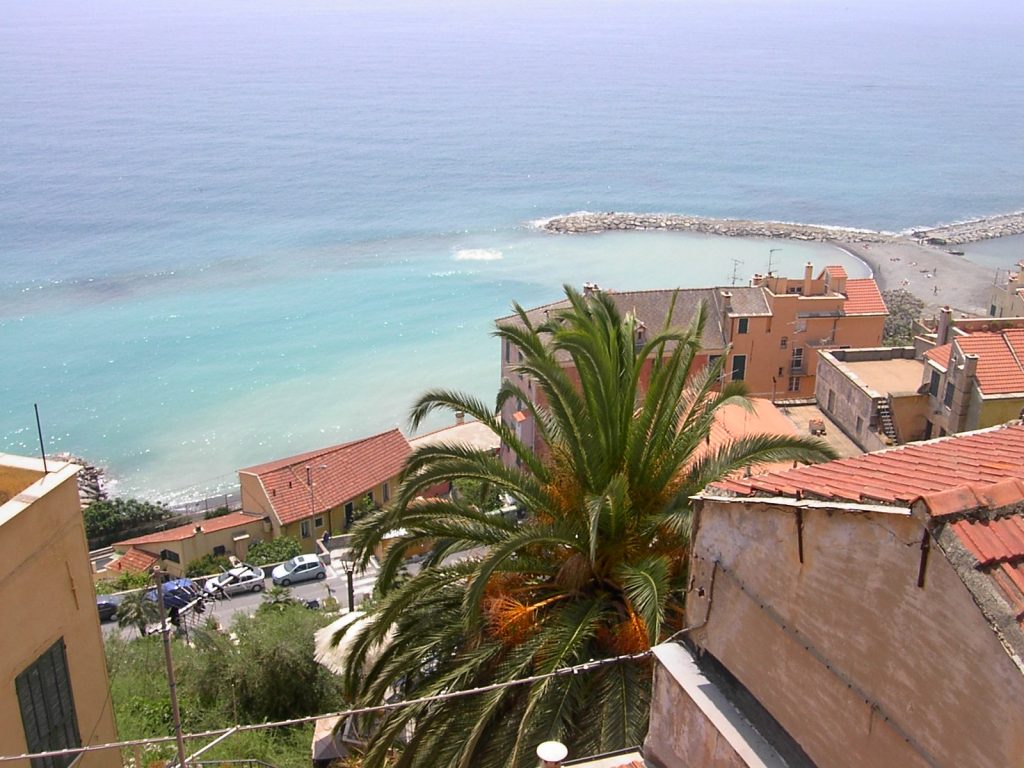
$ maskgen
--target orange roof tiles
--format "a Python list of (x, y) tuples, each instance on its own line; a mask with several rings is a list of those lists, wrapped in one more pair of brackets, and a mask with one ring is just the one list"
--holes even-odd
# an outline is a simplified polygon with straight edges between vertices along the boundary
[(1010, 394), (1024, 392), (1024, 329), (1007, 329), (997, 333), (987, 332), (974, 333), (955, 339), (954, 343), (963, 354), (973, 354), (978, 356), (977, 376), (979, 387), (985, 395)]
[[(406, 439), (397, 428), (387, 432), (347, 443), (309, 452), (240, 470), (241, 473), (258, 475), (276, 514), (281, 523), (285, 524), (310, 517), (358, 497), (401, 472), (411, 449)], [(313, 490), (307, 484), (307, 466), (312, 467)]]
[(829, 265), (823, 268), (823, 272), (828, 274), (832, 279), (836, 279), (840, 278), (844, 279), (848, 277), (848, 274), (843, 266), (839, 265)]
[(107, 570), (118, 572), (142, 572), (147, 571), (160, 559), (157, 555), (132, 547), (130, 547), (121, 557), (109, 563), (106, 567)]
[(929, 350), (924, 353), (924, 357), (938, 365), (944, 371), (946, 371), (949, 363), (949, 357), (953, 345), (949, 343), (944, 345), (935, 347)]
[(847, 279), (846, 284), (846, 299), (844, 303), (844, 311), (846, 315), (857, 314), (887, 314), (888, 310), (883, 300), (877, 284), (873, 278), (864, 278), (862, 279)]
[(197, 520), (196, 522), (114, 543), (114, 548), (127, 547), (137, 545), (165, 543), (175, 541), (182, 541), (193, 537), (199, 533), (209, 533), (249, 524), (261, 520), (259, 516), (241, 512), (237, 512), (210, 519)]
[(830, 500), (907, 506), (920, 497), (965, 485), (994, 483), (1011, 478), (1024, 479), (1024, 425), (1012, 424), (930, 441), (907, 445), (876, 453), (742, 479), (728, 479), (714, 484), (711, 489), (749, 496), (765, 495), (820, 498)]
[[(702, 458), (712, 451), (716, 451), (729, 442), (755, 435), (797, 436), (799, 433), (795, 426), (770, 400), (762, 398), (751, 398), (750, 402), (753, 410), (748, 410), (739, 405), (728, 405), (718, 409), (714, 415), (708, 441), (697, 448), (694, 453), (694, 460)], [(791, 467), (792, 461), (765, 463), (753, 465), (752, 471), (761, 473)], [(733, 476), (741, 477), (747, 470), (738, 470)]]

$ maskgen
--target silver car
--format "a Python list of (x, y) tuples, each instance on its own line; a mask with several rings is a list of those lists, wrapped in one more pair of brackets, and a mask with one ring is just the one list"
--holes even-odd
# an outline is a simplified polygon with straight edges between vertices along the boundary
[(207, 581), (205, 588), (207, 594), (214, 597), (249, 592), (260, 592), (264, 587), (265, 572), (259, 567), (243, 563)]
[(294, 583), (310, 580), (326, 578), (326, 569), (316, 554), (302, 554), (282, 563), (273, 569), (271, 576), (273, 584), (286, 587)]

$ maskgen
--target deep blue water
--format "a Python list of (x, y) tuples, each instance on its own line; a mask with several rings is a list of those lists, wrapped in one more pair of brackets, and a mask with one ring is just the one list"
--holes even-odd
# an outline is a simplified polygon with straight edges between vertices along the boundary
[[(430, 3), (40, 1), (5, 6), (0, 44), (0, 451), (34, 452), (31, 404), (39, 401), (52, 450), (74, 450), (108, 465), (124, 490), (156, 496), (220, 488), (239, 466), (401, 424), (408, 404), (425, 385), (455, 386), (489, 397), (497, 383), (497, 356), (487, 329), (514, 299), (529, 304), (556, 298), (561, 282), (596, 278), (619, 289), (725, 283), (737, 257), (744, 275), (764, 267), (764, 244), (667, 235), (554, 239), (524, 226), (533, 219), (579, 209), (678, 211), (712, 216), (780, 219), (897, 230), (1024, 208), (1024, 9), (1013, 2), (765, 0), (666, 2), (452, 2)], [(833, 252), (785, 244), (783, 266), (843, 259)], [(1013, 261), (1005, 246), (983, 258)]]

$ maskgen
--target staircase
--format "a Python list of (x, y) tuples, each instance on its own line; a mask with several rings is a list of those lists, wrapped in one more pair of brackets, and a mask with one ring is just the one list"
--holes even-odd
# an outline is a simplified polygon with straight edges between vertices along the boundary
[(888, 399), (879, 399), (876, 403), (876, 407), (878, 418), (878, 425), (883, 434), (890, 439), (893, 444), (899, 443), (890, 405)]

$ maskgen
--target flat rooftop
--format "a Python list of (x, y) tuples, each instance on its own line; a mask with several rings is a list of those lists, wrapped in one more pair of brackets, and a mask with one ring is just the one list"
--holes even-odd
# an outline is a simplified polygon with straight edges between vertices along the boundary
[(862, 385), (881, 394), (915, 392), (922, 385), (924, 366), (921, 361), (909, 359), (892, 359), (890, 360), (843, 362), (843, 366), (857, 377)]

